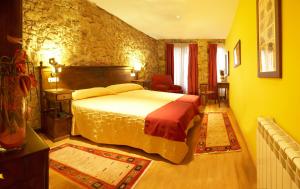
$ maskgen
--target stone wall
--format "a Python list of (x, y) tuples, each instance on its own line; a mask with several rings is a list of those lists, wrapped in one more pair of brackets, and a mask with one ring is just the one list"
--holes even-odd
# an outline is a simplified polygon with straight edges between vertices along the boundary
[(221, 39), (201, 39), (189, 40), (173, 39), (170, 39), (166, 40), (158, 40), (158, 47), (159, 67), (159, 73), (165, 73), (166, 61), (166, 44), (169, 43), (194, 43), (198, 44), (198, 71), (199, 71), (198, 75), (198, 79), (199, 83), (207, 83), (208, 81), (208, 44), (211, 43), (224, 43), (225, 41)]
[[(150, 78), (152, 74), (158, 72), (158, 68), (157, 41), (127, 24), (116, 17), (86, 0), (23, 0), (23, 45), (31, 60), (36, 66), (41, 59), (44, 63), (48, 63), (48, 58), (55, 57), (58, 62), (68, 66), (72, 66), (123, 65), (131, 66), (134, 62), (138, 61), (144, 66), (144, 70), (139, 74), (141, 77)], [(33, 94), (30, 104), (32, 111), (32, 116), (29, 124), (34, 127), (39, 127), (40, 119), (39, 102), (37, 97)]]
[(57, 58), (60, 63), (73, 66), (80, 65), (84, 65), (89, 66), (94, 65), (130, 65), (137, 60), (143, 64), (146, 70), (145, 75), (147, 79), (152, 73), (157, 71), (157, 41), (132, 27), (109, 13), (86, 0), (53, 0), (50, 2), (47, 0), (24, 0), (23, 13), (23, 32), (24, 46), (33, 61), (38, 63), (41, 59), (48, 63), (48, 58), (52, 56)]

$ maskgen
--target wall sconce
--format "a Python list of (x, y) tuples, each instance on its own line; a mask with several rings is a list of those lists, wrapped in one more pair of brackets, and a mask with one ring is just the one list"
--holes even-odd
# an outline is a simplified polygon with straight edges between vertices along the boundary
[(135, 77), (136, 75), (133, 69), (132, 68), (130, 75), (131, 77)]
[(139, 78), (138, 77), (138, 73), (141, 71), (142, 67), (141, 63), (135, 63), (133, 68), (135, 76), (135, 79), (138, 80)]
[(57, 74), (61, 72), (62, 71), (62, 67), (65, 65), (62, 65), (56, 62), (55, 59), (56, 58), (51, 58), (49, 59), (49, 63), (52, 67), (52, 72), (53, 74)]
[(55, 84), (56, 88), (55, 86), (56, 90), (57, 90), (57, 84), (59, 80), (59, 76), (58, 78), (59, 73), (63, 72), (62, 71), (62, 67), (65, 65), (62, 65), (56, 62), (55, 59), (56, 58), (51, 58), (49, 59), (49, 63), (52, 67), (50, 68), (52, 69), (51, 74), (51, 78), (48, 78), (49, 83), (51, 81), (53, 82), (54, 81), (56, 85)]

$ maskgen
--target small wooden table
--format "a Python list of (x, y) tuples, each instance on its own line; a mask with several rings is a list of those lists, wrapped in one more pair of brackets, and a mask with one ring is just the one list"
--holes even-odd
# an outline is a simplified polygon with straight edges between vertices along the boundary
[[(71, 110), (72, 90), (64, 89), (50, 89), (44, 91), (45, 95), (46, 105), (44, 112), (44, 121), (45, 125), (42, 127), (46, 128), (44, 130), (48, 136), (51, 140), (56, 141), (69, 137), (71, 132), (72, 116)], [(69, 110), (63, 110), (63, 103), (67, 104), (67, 109)]]
[(229, 83), (227, 82), (218, 82), (217, 85), (217, 89), (219, 104), (219, 108), (220, 106), (220, 101), (222, 98), (221, 94), (219, 93), (221, 93), (221, 89), (225, 89), (224, 98), (224, 99), (228, 106), (229, 106)]

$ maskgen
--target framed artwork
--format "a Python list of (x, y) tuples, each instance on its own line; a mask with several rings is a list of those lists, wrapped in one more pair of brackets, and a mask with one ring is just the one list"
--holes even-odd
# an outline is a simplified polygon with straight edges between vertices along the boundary
[(228, 50), (226, 54), (225, 52), (225, 75), (229, 76), (230, 72), (229, 70), (230, 68), (229, 62), (230, 62), (229, 56), (229, 52)]
[(240, 65), (241, 65), (241, 41), (239, 40), (236, 45), (234, 49), (233, 53), (234, 67), (236, 67)]
[(282, 76), (281, 48), (281, 0), (257, 0), (257, 34), (258, 66), (258, 77), (267, 78), (281, 78)]

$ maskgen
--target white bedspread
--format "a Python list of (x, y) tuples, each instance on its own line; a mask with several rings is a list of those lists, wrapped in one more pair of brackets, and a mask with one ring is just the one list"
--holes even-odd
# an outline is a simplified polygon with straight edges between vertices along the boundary
[[(146, 116), (150, 113), (164, 105), (182, 96), (181, 94), (168, 93), (144, 90), (135, 90), (114, 95), (110, 95), (74, 101), (72, 103), (73, 120), (72, 133), (74, 135), (80, 135), (93, 141), (99, 143), (125, 145), (141, 149), (149, 153), (158, 153), (163, 157), (175, 163), (180, 163), (184, 158), (188, 150), (187, 143), (183, 142), (174, 141), (159, 137), (152, 136), (144, 134), (144, 125)], [(189, 125), (187, 131), (193, 126), (194, 120)]]

